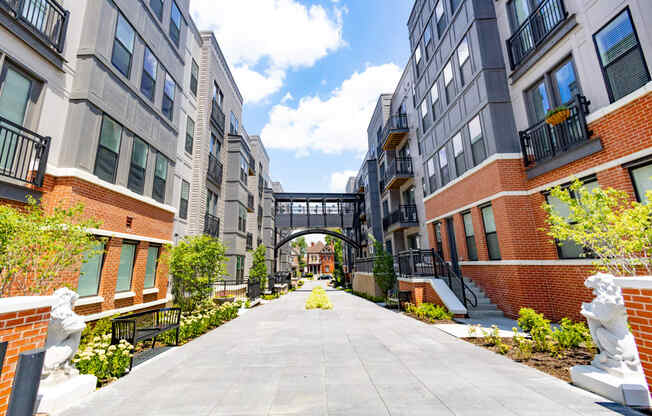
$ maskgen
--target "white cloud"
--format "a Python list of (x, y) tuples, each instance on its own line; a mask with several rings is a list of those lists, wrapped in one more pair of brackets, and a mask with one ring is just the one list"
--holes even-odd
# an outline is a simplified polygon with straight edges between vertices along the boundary
[(283, 104), (290, 101), (293, 101), (294, 99), (293, 95), (289, 92), (287, 92), (281, 100), (282, 105)]
[[(192, 15), (200, 29), (213, 30), (224, 53), (232, 66), (238, 85), (242, 88), (246, 101), (257, 102), (274, 93), (279, 91), (282, 86), (287, 70), (313, 66), (320, 59), (345, 45), (342, 35), (342, 14), (348, 11), (344, 8), (333, 4), (331, 12), (321, 5), (302, 6), (297, 0), (252, 0), (220, 1), (218, 6), (214, 0), (192, 0), (190, 4)], [(254, 67), (263, 68), (258, 72)], [(254, 84), (248, 84), (254, 78)]]
[(367, 149), (367, 129), (370, 117), (380, 94), (394, 91), (402, 70), (396, 65), (391, 63), (378, 66), (369, 66), (362, 72), (356, 72), (338, 88), (332, 91), (329, 97), (323, 100), (318, 96), (310, 96), (301, 98), (296, 108), (280, 104), (273, 107), (270, 113), (270, 120), (261, 133), (266, 147), (295, 151), (298, 156), (305, 156), (314, 151), (330, 154), (339, 154), (346, 152), (364, 153)]
[(357, 176), (357, 172), (352, 170), (344, 170), (346, 171), (334, 172), (331, 174), (329, 186), (330, 191), (336, 193), (345, 192), (346, 185), (349, 178)]

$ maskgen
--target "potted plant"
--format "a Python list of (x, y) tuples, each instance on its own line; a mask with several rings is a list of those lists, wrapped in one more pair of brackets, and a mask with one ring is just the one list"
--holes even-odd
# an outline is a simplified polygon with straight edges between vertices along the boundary
[(570, 109), (563, 105), (549, 110), (547, 113), (545, 119), (548, 124), (552, 126), (555, 126), (567, 120), (570, 115)]

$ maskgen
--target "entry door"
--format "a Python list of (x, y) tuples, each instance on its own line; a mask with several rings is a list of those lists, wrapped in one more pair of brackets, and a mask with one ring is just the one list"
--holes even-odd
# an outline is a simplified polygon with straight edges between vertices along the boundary
[(454, 227), (453, 218), (446, 218), (446, 227), (451, 255), (451, 262), (454, 270), (459, 272), (459, 267), (457, 251), (455, 234)]

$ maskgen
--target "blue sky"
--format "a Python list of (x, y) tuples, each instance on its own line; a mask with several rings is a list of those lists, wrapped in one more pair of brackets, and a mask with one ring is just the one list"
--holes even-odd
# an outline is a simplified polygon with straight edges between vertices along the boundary
[(342, 191), (347, 176), (358, 169), (366, 148), (366, 130), (371, 113), (379, 94), (393, 91), (410, 53), (406, 24), (412, 4), (411, 0), (242, 0), (221, 2), (217, 9), (214, 0), (191, 0), (191, 10), (199, 28), (214, 30), (246, 101), (242, 123), (250, 134), (260, 134), (270, 156), (272, 178), (281, 182), (287, 192), (309, 191), (318, 192)]

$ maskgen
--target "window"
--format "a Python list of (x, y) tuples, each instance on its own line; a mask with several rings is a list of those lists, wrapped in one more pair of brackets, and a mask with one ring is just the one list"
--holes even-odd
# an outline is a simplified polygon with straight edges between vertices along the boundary
[(164, 89), (164, 93), (162, 107), (162, 112), (169, 118), (167, 119), (173, 120), (173, 114), (175, 94), (176, 85), (174, 81), (166, 71), (165, 76)]
[(192, 59), (191, 68), (190, 90), (195, 96), (197, 95), (198, 83), (198, 74), (199, 70), (198, 65), (194, 59)]
[(158, 152), (156, 156), (155, 168), (154, 175), (154, 183), (153, 187), (152, 196), (155, 200), (161, 203), (164, 203), (165, 199), (168, 164), (168, 160), (162, 153)]
[(543, 80), (541, 82), (530, 89), (526, 94), (533, 122), (538, 122), (544, 119), (547, 112), (551, 107), (545, 83)]
[(508, 12), (510, 16), (510, 20), (512, 25), (512, 32), (515, 32), (525, 21), (529, 17), (530, 13), (530, 6), (529, 2), (532, 0), (513, 0), (508, 3)]
[(112, 63), (125, 77), (129, 78), (131, 67), (135, 38), (135, 34), (134, 30), (131, 26), (121, 14), (118, 14), (117, 24), (112, 56)]
[(644, 166), (642, 166), (631, 169), (631, 175), (638, 201), (646, 203), (652, 203), (652, 201), (647, 200), (646, 196), (646, 192), (652, 190), (652, 163), (651, 163)]
[(553, 73), (551, 77), (555, 87), (554, 89), (556, 94), (557, 102), (561, 104), (566, 104), (573, 100), (576, 95), (579, 94), (579, 90), (573, 63), (573, 60), (569, 60), (556, 69)]
[(240, 179), (245, 183), (247, 183), (248, 173), (248, 168), (249, 164), (248, 160), (245, 156), (241, 154), (240, 161)]
[(441, 178), (442, 186), (446, 185), (449, 182), (450, 178), (449, 174), (447, 156), (445, 147), (444, 147), (438, 151), (439, 160), (440, 176)]
[(456, 170), (456, 174), (459, 178), (466, 170), (466, 164), (465, 160), (463, 144), (462, 140), (462, 136), (459, 131), (453, 138), (452, 143), (453, 141), (453, 150)]
[(209, 145), (209, 153), (217, 158), (219, 154), (221, 151), (221, 143), (218, 139), (216, 135), (213, 133), (211, 133), (211, 139)]
[(150, 246), (148, 249), (145, 278), (144, 283), (144, 289), (149, 289), (154, 287), (156, 278), (156, 274), (159, 256), (160, 246)]
[(443, 259), (444, 256), (443, 251), (443, 246), (441, 230), (441, 224), (442, 223), (439, 222), (435, 223), (435, 234), (437, 249), (437, 254)]
[(153, 102), (155, 96), (157, 69), (158, 64), (157, 60), (149, 48), (145, 47), (144, 59), (143, 64), (143, 70), (141, 82), (141, 92), (146, 96)]
[(432, 33), (431, 28), (429, 24), (427, 24), (424, 33), (424, 44), (426, 45), (426, 49), (432, 38)]
[(466, 36), (461, 42), (457, 50), (461, 76), (460, 83), (462, 86), (465, 85), (466, 81), (471, 79), (472, 73), (470, 54), (468, 39)]
[(238, 231), (242, 232), (246, 232), (246, 223), (247, 213), (245, 208), (241, 206), (239, 206), (238, 223)]
[(181, 190), (179, 210), (179, 217), (182, 219), (188, 219), (188, 213), (189, 195), (190, 187), (189, 183), (182, 179)]
[(169, 31), (170, 37), (177, 47), (179, 46), (180, 35), (181, 25), (181, 20), (182, 18), (181, 13), (176, 3), (177, 2), (172, 1), (170, 20)]
[(122, 127), (109, 117), (105, 115), (103, 117), (98, 148), (94, 170), (94, 174), (103, 180), (111, 183), (115, 183), (115, 177), (118, 164), (119, 154), (121, 143)]
[(474, 165), (478, 165), (480, 163), (486, 158), (486, 154), (481, 123), (480, 116), (479, 114), (470, 121), (468, 125), (470, 136), (471, 147)]
[(444, 4), (443, 0), (440, 0), (435, 7), (435, 12), (438, 37), (439, 35), (440, 39), (447, 25), (447, 17), (444, 8)]
[(144, 141), (137, 137), (134, 137), (128, 183), (128, 188), (134, 192), (142, 195), (144, 191), (147, 162), (149, 147)]
[(429, 188), (431, 193), (434, 192), (437, 188), (436, 177), (435, 160), (435, 156), (434, 156), (428, 160), (427, 165), (427, 172), (429, 180)]
[(217, 104), (221, 109), (223, 102), (224, 95), (217, 84), (217, 83), (214, 83), (213, 90), (213, 102)]
[(594, 39), (610, 99), (613, 102), (625, 96), (641, 87), (650, 81), (650, 76), (636, 31), (633, 25), (629, 9), (627, 8), (603, 28), (594, 35)]
[(230, 134), (235, 135), (239, 134), (238, 133), (239, 128), (239, 124), (238, 120), (233, 112), (231, 112), (230, 115)]
[(235, 256), (236, 258), (236, 281), (241, 282), (244, 280), (245, 256)]
[(193, 153), (194, 139), (195, 124), (193, 120), (188, 115), (187, 120), (186, 136), (185, 145), (185, 151), (191, 154)]
[(391, 240), (387, 240), (386, 243), (386, 250), (391, 256), (393, 253), (392, 242)]
[(472, 217), (470, 211), (462, 215), (466, 239), (466, 243), (468, 256), (469, 260), (474, 261), (478, 260), (477, 250), (474, 233)]
[(483, 219), (486, 240), (488, 249), (489, 259), (492, 260), (500, 260), (501, 258), (500, 251), (492, 207), (491, 205), (482, 208), (481, 211)]
[(150, 0), (150, 6), (152, 10), (159, 20), (162, 20), (163, 12), (163, 0)]
[[(98, 241), (93, 249), (88, 251), (84, 256), (85, 264), (84, 262), (80, 269), (80, 275), (78, 281), (77, 293), (81, 297), (96, 296), (99, 291), (99, 286), (104, 257), (104, 253), (105, 247), (104, 243)], [(94, 255), (90, 255), (91, 251), (96, 252)]]
[[(34, 81), (20, 71), (9, 65), (5, 65), (5, 68), (0, 79), (0, 116), (14, 123), (22, 126), (24, 124), (27, 112), (34, 87)], [(0, 140), (0, 148), (3, 148), (3, 140)]]
[(410, 250), (419, 250), (420, 248), (420, 239), (418, 234), (414, 234), (407, 236), (407, 248)]
[(429, 125), (427, 117), (428, 113), (428, 107), (427, 98), (423, 98), (425, 99), (421, 102), (420, 108), (421, 112), (422, 123), (424, 132), (428, 129)]
[(126, 292), (130, 290), (132, 281), (134, 261), (136, 252), (137, 243), (123, 242), (120, 259), (117, 279), (116, 284), (116, 292)]
[(451, 0), (451, 10), (453, 14), (461, 4), (463, 0)]
[(453, 79), (453, 72), (452, 63), (450, 60), (444, 68), (443, 72), (446, 94), (447, 104), (450, 104), (451, 100), (455, 95)]
[(436, 115), (436, 107), (438, 103), (439, 97), (438, 83), (435, 81), (430, 90), (430, 94), (432, 106), (433, 120), (435, 119)]
[(461, 42), (458, 48), (458, 57), (460, 66), (461, 66), (469, 59), (470, 53), (469, 55), (468, 39), (465, 37)]

